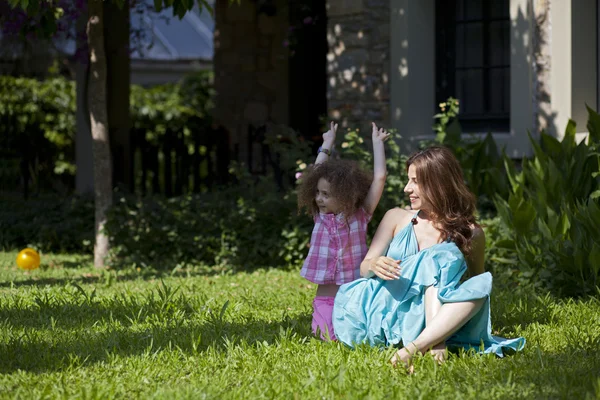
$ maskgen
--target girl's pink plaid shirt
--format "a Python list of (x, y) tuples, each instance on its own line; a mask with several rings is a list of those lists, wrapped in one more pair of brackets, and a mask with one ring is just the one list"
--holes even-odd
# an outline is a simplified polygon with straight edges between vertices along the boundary
[(368, 250), (366, 243), (366, 229), (371, 217), (362, 207), (346, 221), (343, 214), (319, 214), (314, 217), (315, 224), (312, 233), (309, 252), (301, 271), (301, 276), (316, 284), (335, 284), (339, 285), (354, 281), (360, 277), (360, 264), (363, 260)]

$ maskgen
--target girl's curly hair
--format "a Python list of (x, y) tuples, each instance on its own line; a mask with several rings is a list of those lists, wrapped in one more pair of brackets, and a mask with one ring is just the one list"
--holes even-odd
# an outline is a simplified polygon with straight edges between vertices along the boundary
[(309, 215), (318, 215), (319, 209), (315, 200), (317, 189), (317, 184), (321, 178), (325, 179), (330, 185), (331, 195), (340, 206), (340, 210), (347, 218), (354, 214), (363, 204), (373, 179), (372, 174), (364, 171), (356, 161), (337, 159), (333, 159), (310, 167), (303, 173), (297, 190), (298, 200), (298, 209), (300, 213), (304, 207)]

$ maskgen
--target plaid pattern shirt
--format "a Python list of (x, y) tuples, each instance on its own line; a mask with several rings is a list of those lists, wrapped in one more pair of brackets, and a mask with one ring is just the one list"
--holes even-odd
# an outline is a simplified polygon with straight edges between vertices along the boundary
[(343, 214), (319, 214), (314, 217), (315, 224), (312, 233), (309, 252), (301, 271), (301, 276), (316, 284), (335, 284), (339, 285), (353, 281), (360, 277), (360, 265), (368, 250), (366, 243), (366, 229), (371, 216), (361, 207), (356, 213), (349, 218), (347, 224)]

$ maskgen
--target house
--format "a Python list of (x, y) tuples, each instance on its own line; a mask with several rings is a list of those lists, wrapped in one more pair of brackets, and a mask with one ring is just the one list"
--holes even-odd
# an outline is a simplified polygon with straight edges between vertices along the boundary
[[(248, 126), (271, 122), (290, 125), (309, 137), (318, 136), (319, 123), (324, 117), (340, 121), (343, 127), (358, 127), (367, 131), (370, 121), (399, 130), (406, 150), (414, 149), (420, 140), (432, 136), (433, 115), (438, 112), (438, 104), (451, 95), (461, 100), (461, 122), (465, 135), (492, 133), (499, 145), (505, 146), (508, 154), (515, 157), (531, 154), (527, 133), (544, 129), (560, 139), (570, 117), (576, 122), (580, 140), (586, 135), (587, 105), (597, 110), (599, 94), (599, 57), (598, 0), (341, 0), (316, 1), (252, 0), (230, 5), (228, 0), (216, 0), (216, 13), (214, 67), (217, 92), (216, 116), (231, 132), (237, 151), (248, 146), (243, 139)], [(287, 46), (296, 33), (304, 39), (298, 52)], [(319, 34), (324, 34), (327, 42), (323, 47)], [(309, 22), (304, 29), (298, 21)]]
[(159, 13), (132, 15), (131, 20), (132, 30), (148, 32), (131, 53), (131, 83), (145, 86), (178, 81), (188, 74), (199, 70), (212, 69), (214, 20), (210, 13), (205, 10), (201, 12), (195, 8), (180, 20), (172, 15), (172, 9), (166, 9)]
[[(180, 81), (186, 74), (212, 68), (214, 19), (208, 11), (195, 8), (181, 19), (173, 15), (172, 9), (165, 9), (160, 12), (148, 12), (154, 6), (150, 4), (139, 10), (133, 7), (130, 11), (130, 61), (131, 83), (145, 86)], [(77, 48), (75, 26), (67, 33), (61, 32), (50, 42), (45, 41), (28, 43), (18, 38), (3, 38), (0, 30), (0, 74), (21, 74), (40, 77), (44, 77), (56, 56), (68, 59), (67, 70), (75, 71), (78, 61), (74, 56)], [(75, 72), (69, 74), (74, 76)]]

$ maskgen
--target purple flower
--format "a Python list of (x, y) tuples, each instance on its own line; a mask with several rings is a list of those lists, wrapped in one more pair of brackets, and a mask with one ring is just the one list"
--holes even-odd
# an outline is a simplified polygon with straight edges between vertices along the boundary
[(305, 17), (303, 21), (304, 24), (308, 24), (312, 23), (313, 20), (312, 17), (308, 16), (309, 17)]
[(288, 40), (284, 40), (283, 42), (283, 46), (286, 47), (290, 46), (289, 45), (289, 41)]

